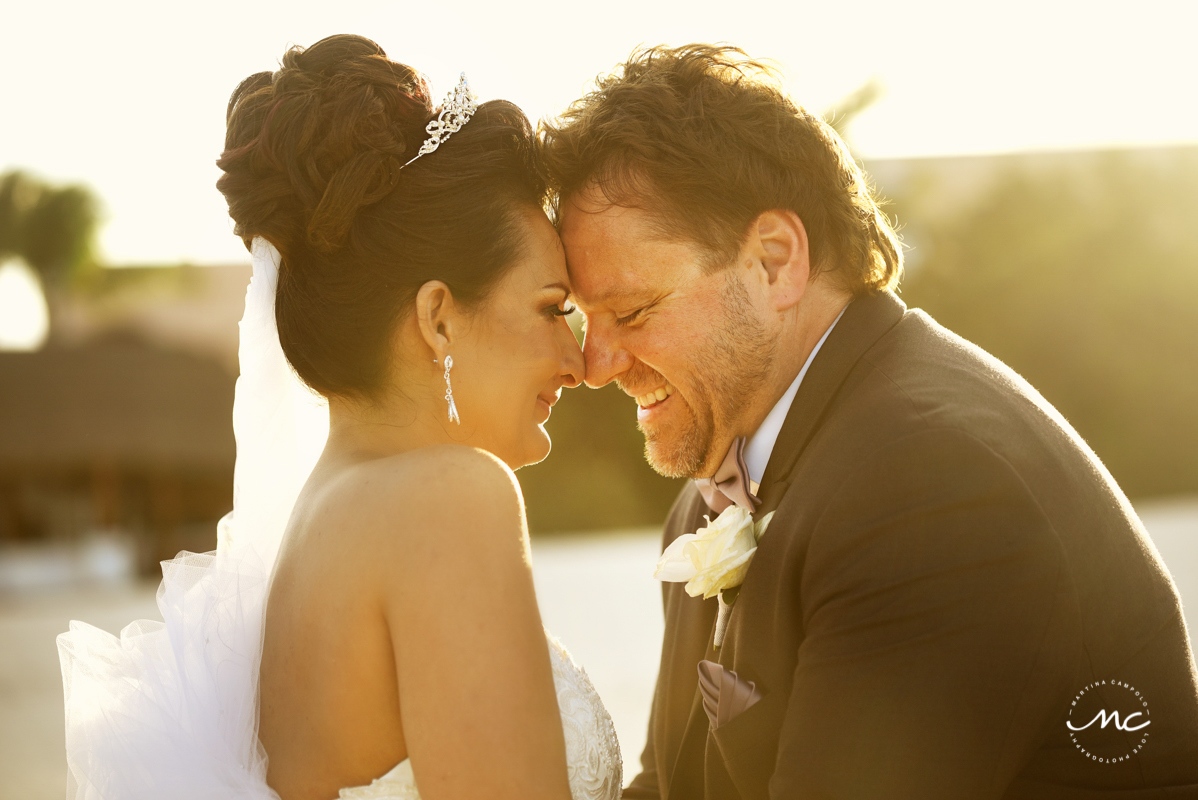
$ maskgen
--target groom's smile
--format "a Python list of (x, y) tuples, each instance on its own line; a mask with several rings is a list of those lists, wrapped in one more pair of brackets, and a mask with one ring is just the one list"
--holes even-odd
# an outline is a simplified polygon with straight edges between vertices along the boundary
[(676, 391), (671, 384), (667, 383), (665, 385), (647, 393), (635, 397), (639, 409), (638, 414), (638, 420), (643, 420), (649, 417), (652, 410), (657, 408), (664, 404), (671, 395)]
[(584, 351), (587, 384), (595, 389), (613, 381), (636, 402), (638, 426), (646, 437), (646, 457), (657, 472), (674, 477), (704, 477), (714, 472), (735, 435), (746, 392), (752, 393), (760, 367), (769, 360), (769, 346), (746, 333), (752, 311), (741, 300), (742, 289), (734, 270), (709, 268), (702, 250), (694, 244), (663, 236), (653, 214), (642, 208), (615, 206), (588, 189), (561, 203), (560, 230), (575, 298), (587, 321)]

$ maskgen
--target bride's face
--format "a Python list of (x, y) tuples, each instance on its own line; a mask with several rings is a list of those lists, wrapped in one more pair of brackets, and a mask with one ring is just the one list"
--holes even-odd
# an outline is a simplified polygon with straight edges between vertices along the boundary
[(491, 452), (514, 469), (543, 460), (551, 450), (550, 438), (543, 427), (564, 387), (575, 387), (583, 380), (585, 367), (580, 348), (565, 316), (573, 308), (563, 250), (559, 237), (542, 211), (523, 212), (526, 228), (525, 255), (508, 271), (484, 303), (472, 312), (463, 334), (452, 346), (453, 368), (450, 376), (466, 442)]

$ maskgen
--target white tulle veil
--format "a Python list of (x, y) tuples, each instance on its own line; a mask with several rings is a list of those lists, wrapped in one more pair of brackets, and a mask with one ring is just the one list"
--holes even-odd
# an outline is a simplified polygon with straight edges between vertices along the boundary
[(287, 362), (281, 348), (275, 320), (274, 305), (280, 259), (278, 251), (265, 239), (255, 238), (252, 246), (253, 272), (240, 325), (239, 370), (233, 413), (233, 426), (238, 449), (234, 477), (234, 509), (218, 525), (218, 549), (250, 549), (267, 564), (273, 565), (291, 510), (324, 445), (328, 434), (328, 404), (304, 385)]
[(234, 480), (234, 509), (219, 522), (217, 551), (204, 554), (183, 553), (164, 564), (157, 600), (164, 622), (139, 620), (124, 628), (118, 637), (79, 621), (58, 638), (65, 694), (68, 800), (198, 800), (219, 797), (231, 800), (278, 800), (266, 783), (266, 757), (257, 740), (258, 680), (266, 596), (271, 572), (292, 507), (328, 436), (328, 406), (301, 383), (282, 355), (273, 308), (281, 256), (261, 238), (253, 241), (253, 273), (240, 326), (240, 369), (233, 412), (237, 452)]

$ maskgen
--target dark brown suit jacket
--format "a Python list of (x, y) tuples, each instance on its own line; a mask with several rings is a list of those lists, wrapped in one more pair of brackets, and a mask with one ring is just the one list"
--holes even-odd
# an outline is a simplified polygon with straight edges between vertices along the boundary
[[(763, 800), (767, 798), (1041, 798), (1068, 799), (1198, 797), (1198, 680), (1176, 589), (1134, 511), (1098, 459), (1055, 409), (1009, 368), (888, 293), (854, 300), (814, 360), (787, 416), (762, 482), (759, 515), (776, 510), (739, 593), (723, 648), (711, 649), (717, 601), (688, 597), (680, 583), (664, 584), (665, 636), (642, 771), (623, 795), (629, 800)], [(1079, 752), (1065, 724), (1073, 699), (1084, 686), (1102, 680), (1133, 683), (1151, 703), (1151, 743), (1121, 763), (1096, 763)], [(702, 658), (714, 659), (759, 687), (764, 699), (713, 732), (700, 703), (695, 665)], [(663, 544), (699, 527), (708, 508), (690, 483), (669, 514)]]

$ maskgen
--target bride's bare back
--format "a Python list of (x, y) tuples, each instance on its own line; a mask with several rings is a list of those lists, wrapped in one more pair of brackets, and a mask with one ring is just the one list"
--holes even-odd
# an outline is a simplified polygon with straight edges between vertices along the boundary
[[(231, 98), (220, 182), (239, 236), (268, 240), (281, 255), (274, 305), (280, 347), (301, 380), (329, 401), (330, 438), (291, 515), (268, 595), (260, 679), (260, 740), (269, 758), (268, 782), (286, 800), (331, 800), (341, 788), (368, 784), (408, 757), (424, 800), (463, 798), (569, 799), (564, 740), (555, 698), (552, 667), (533, 592), (522, 503), (512, 469), (545, 459), (551, 445), (543, 426), (563, 387), (579, 385), (586, 367), (568, 324), (570, 282), (560, 242), (544, 211), (546, 191), (532, 127), (520, 109), (501, 100), (476, 105), (455, 90), (449, 130), (428, 141), (427, 123), (443, 114), (417, 70), (389, 59), (375, 42), (344, 34), (286, 52), (279, 71), (247, 77)], [(451, 378), (454, 407), (446, 403)]]
[(358, 463), (335, 456), (321, 461), (299, 500), (278, 559), (268, 603), (261, 677), (261, 740), (270, 757), (269, 781), (284, 800), (329, 800), (345, 786), (366, 785), (411, 755), (419, 759), (422, 796), (427, 800), (454, 797), (568, 797), (563, 743), (551, 673), (528, 565), (523, 513), (515, 478), (499, 460), (475, 450), (450, 444)]

